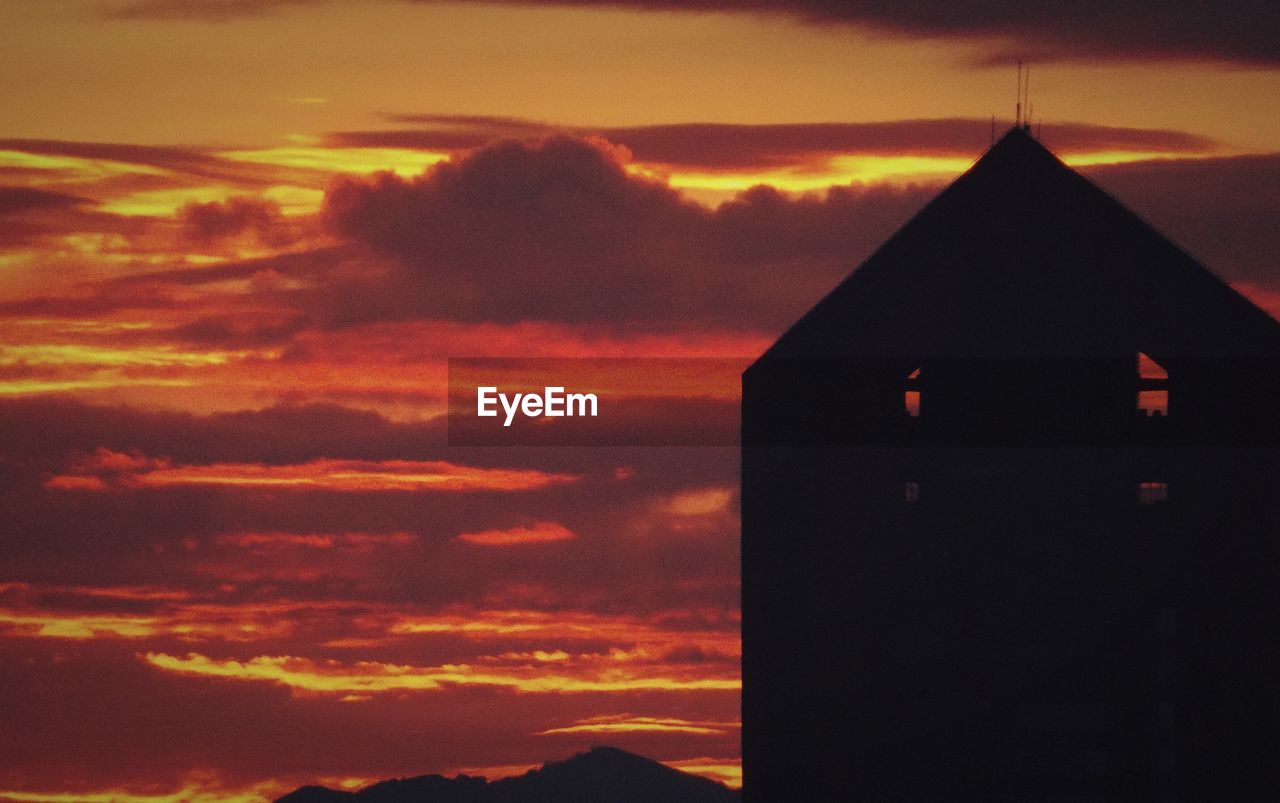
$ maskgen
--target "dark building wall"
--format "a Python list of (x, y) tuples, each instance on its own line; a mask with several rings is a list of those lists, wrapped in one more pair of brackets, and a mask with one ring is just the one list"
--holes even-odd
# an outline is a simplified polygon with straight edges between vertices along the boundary
[[(1015, 128), (783, 335), (743, 376), (744, 788), (748, 801), (1259, 801), (1280, 799), (1280, 666), (1273, 643), (1279, 621), (1277, 413), (1280, 408), (1280, 325), (1041, 146), (1026, 130)], [(1140, 415), (1137, 394), (1156, 389), (1167, 393), (1168, 416)], [(1139, 351), (1163, 365), (1168, 379), (1142, 381), (1136, 368)], [(907, 390), (920, 393), (918, 419), (903, 410)]]
[(1233, 366), (1187, 373), (1185, 364), (1170, 367), (1170, 420), (1152, 421), (1135, 416), (1136, 370), (1128, 349), (1101, 360), (992, 362), (961, 359), (923, 361), (921, 417), (910, 420), (902, 409), (903, 383), (913, 360), (782, 361), (758, 365), (745, 377), (743, 411), (744, 735), (745, 789), (749, 801), (1108, 800), (1268, 800), (1278, 793), (1276, 620), (1278, 466), (1262, 401), (1241, 407), (1241, 375), (1257, 398), (1259, 366), (1246, 375)]

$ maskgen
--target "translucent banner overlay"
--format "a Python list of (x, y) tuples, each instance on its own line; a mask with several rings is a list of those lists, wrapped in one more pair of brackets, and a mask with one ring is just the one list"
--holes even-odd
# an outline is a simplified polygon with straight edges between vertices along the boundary
[(448, 363), (449, 404), (448, 435), (450, 446), (737, 446), (739, 441), (741, 375), (749, 359), (667, 358), (453, 358)]

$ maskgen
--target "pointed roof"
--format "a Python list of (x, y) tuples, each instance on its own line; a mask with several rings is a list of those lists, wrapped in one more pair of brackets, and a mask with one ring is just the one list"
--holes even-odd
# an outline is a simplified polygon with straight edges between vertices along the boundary
[(1242, 359), (1280, 356), (1280, 325), (1120, 203), (1067, 166), (1022, 128), (1014, 128), (777, 340), (757, 364), (778, 357), (861, 357), (1108, 356), (1142, 351), (1157, 359), (1208, 357)]

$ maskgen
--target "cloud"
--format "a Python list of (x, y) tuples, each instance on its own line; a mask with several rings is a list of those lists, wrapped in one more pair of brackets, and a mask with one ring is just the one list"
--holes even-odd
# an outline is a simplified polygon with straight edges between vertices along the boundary
[(124, 231), (131, 227), (118, 225), (115, 217), (96, 212), (91, 199), (67, 193), (22, 186), (0, 186), (0, 249), (34, 245), (49, 236), (88, 231)]
[(574, 532), (557, 523), (544, 521), (525, 526), (518, 526), (505, 529), (494, 529), (463, 533), (457, 536), (458, 540), (471, 544), (486, 546), (511, 546), (535, 543), (544, 543), (571, 540), (577, 537)]
[[(635, 660), (677, 652), (736, 657), (740, 651), (738, 615), (713, 610), (667, 611), (646, 616), (596, 613), (569, 610), (549, 611), (515, 608), (511, 609), (461, 610), (421, 615), (401, 615), (390, 624), (388, 632), (400, 635), (453, 635), (475, 640), (524, 641), (532, 640), (550, 644), (570, 642), (590, 642), (604, 644), (616, 660)], [(631, 651), (617, 650), (620, 644)]]
[(135, 789), (117, 787), (98, 789), (87, 789), (74, 787), (30, 789), (0, 789), (0, 800), (22, 803), (266, 803), (287, 790), (287, 786), (269, 781), (241, 787), (230, 786), (224, 783), (217, 772), (208, 770), (193, 770), (179, 785), (159, 791), (154, 783)]
[[(560, 134), (582, 137), (599, 137), (626, 148), (636, 163), (674, 170), (715, 171), (758, 171), (779, 169), (822, 170), (838, 155), (887, 156), (951, 156), (976, 157), (989, 144), (991, 120), (957, 118), (886, 121), (764, 124), (686, 123), (620, 127), (598, 126), (562, 126), (517, 118), (422, 114), (390, 115), (388, 121), (411, 128), (337, 132), (328, 135), (330, 144), (343, 147), (392, 147), (455, 151), (473, 150), (502, 139), (534, 140)], [(1134, 128), (1063, 122), (1050, 127), (1053, 149), (1065, 155), (1118, 151), (1138, 153), (1207, 153), (1219, 148), (1219, 143), (1208, 137), (1174, 130)]]
[(738, 678), (709, 676), (704, 672), (683, 676), (612, 669), (608, 671), (588, 671), (579, 675), (551, 674), (543, 668), (489, 667), (462, 664), (427, 667), (371, 662), (361, 662), (347, 665), (334, 661), (318, 661), (292, 656), (258, 656), (245, 661), (214, 659), (195, 653), (179, 656), (162, 653), (146, 653), (145, 660), (159, 669), (183, 674), (280, 684), (294, 690), (325, 694), (375, 694), (388, 692), (437, 691), (460, 686), (479, 686), (505, 689), (523, 693), (677, 692), (736, 692), (742, 687)]
[(733, 488), (708, 488), (682, 492), (665, 501), (661, 508), (664, 512), (678, 516), (694, 517), (720, 514), (726, 512), (736, 493)]
[(619, 714), (594, 716), (578, 720), (571, 725), (552, 728), (542, 731), (537, 735), (588, 734), (681, 733), (700, 735), (722, 735), (741, 728), (741, 722), (701, 721), (670, 717), (650, 717)]
[(502, 142), (408, 180), (384, 173), (370, 180), (340, 180), (329, 190), (324, 213), (335, 233), (367, 247), (392, 265), (388, 274), (343, 288), (328, 299), (327, 319), (345, 326), (367, 320), (444, 316), (456, 319), (504, 321), (532, 320), (638, 322), (779, 327), (794, 319), (925, 201), (929, 189), (836, 188), (823, 197), (794, 199), (760, 187), (712, 210), (690, 202), (667, 185), (627, 173), (621, 153), (601, 143), (556, 136), (538, 143)]
[(25, 595), (33, 591), (52, 594), (137, 602), (177, 601), (188, 600), (194, 595), (188, 590), (156, 586), (53, 586), (38, 589), (26, 583), (14, 581), (0, 583), (0, 594), (18, 591)]
[[(1254, 64), (1280, 63), (1280, 10), (1265, 0), (1248, 0), (1226, 6), (1183, 0), (1162, 4), (1158, 10), (1139, 5), (1093, 0), (1073, 3), (1068, 14), (1055, 4), (1037, 3), (1010, 4), (1001, 0), (970, 0), (946, 4), (923, 0), (863, 0), (851, 3), (838, 0), (753, 0), (746, 5), (754, 10), (790, 13), (816, 24), (856, 24), (904, 37), (979, 40), (992, 55), (990, 60), (1007, 62), (1017, 59), (1080, 61), (1204, 60)], [(661, 0), (652, 4), (639, 0), (637, 5), (677, 6), (676, 0)], [(715, 0), (704, 0), (696, 5), (712, 5)]]
[(157, 635), (158, 630), (155, 617), (100, 614), (95, 615), (77, 614), (31, 613), (0, 609), (0, 627), (4, 627), (4, 635), (27, 635), (43, 638), (85, 639), (103, 636), (126, 638), (140, 638)]
[(1276, 223), (1280, 202), (1280, 153), (1222, 158), (1148, 162), (1092, 168), (1086, 171), (1088, 175), (1176, 242), (1232, 283), (1269, 286), (1272, 292), (1280, 283), (1280, 227)]
[[(977, 154), (987, 142), (990, 122), (969, 120), (898, 121), (893, 123), (748, 126), (713, 124), (577, 130), (577, 134), (545, 137), (554, 127), (520, 119), (430, 115), (395, 118), (425, 128), (426, 137), (465, 135), (457, 144), (476, 146), (412, 179), (388, 174), (334, 180), (323, 207), (327, 246), (200, 267), (187, 265), (109, 279), (58, 297), (25, 297), (0, 304), (3, 314), (75, 317), (127, 310), (164, 310), (183, 319), (138, 337), (166, 336), (202, 346), (257, 348), (299, 342), (299, 335), (319, 329), (331, 331), (378, 322), (440, 319), (462, 322), (593, 324), (634, 331), (638, 325), (779, 332), (821, 297), (937, 192), (937, 181), (911, 186), (849, 185), (801, 198), (758, 186), (712, 209), (695, 204), (667, 183), (647, 177), (647, 164), (706, 169), (777, 166), (800, 171), (853, 147), (868, 157), (936, 153)], [(298, 227), (271, 202), (235, 196), (227, 201), (181, 207), (174, 227), (195, 244), (244, 239), (277, 244), (296, 242)], [(1059, 150), (1212, 154), (1218, 143), (1183, 132), (1061, 124), (1046, 133), (1047, 144)], [(1196, 196), (1187, 176), (1247, 182), (1246, 167), (1229, 174), (1230, 159), (1180, 159), (1130, 187), (1153, 198), (1166, 191), (1165, 209)], [(1241, 220), (1262, 220), (1261, 202), (1243, 194), (1208, 209), (1222, 219), (1233, 206), (1250, 205), (1254, 210), (1231, 224), (1242, 238), (1218, 250), (1253, 249), (1251, 279), (1265, 274), (1264, 250), (1249, 243), (1269, 236), (1262, 226), (1242, 231)], [(125, 146), (60, 143), (64, 151), (158, 160), (173, 154)], [(530, 136), (532, 140), (491, 142), (494, 136)], [(625, 145), (582, 136), (593, 130)], [(418, 130), (371, 135), (420, 136)], [(80, 378), (41, 376), (27, 379), (47, 381)]]
[(41, 211), (79, 206), (88, 203), (87, 199), (63, 193), (18, 186), (0, 186), (0, 216), (18, 214), (30, 211)]
[[(599, 613), (583, 610), (486, 609), (454, 604), (439, 611), (401, 600), (362, 599), (344, 594), (360, 585), (327, 582), (291, 586), (286, 594), (278, 583), (256, 587), (223, 582), (203, 583), (198, 575), (181, 577), (186, 586), (178, 594), (167, 588), (13, 582), (0, 585), (0, 640), (80, 642), (141, 642), (154, 651), (198, 644), (265, 644), (266, 649), (296, 649), (317, 660), (324, 656), (353, 655), (387, 661), (404, 658), (529, 671), (555, 663), (555, 672), (605, 678), (620, 673), (646, 677), (655, 675), (736, 677), (740, 647), (737, 614), (706, 609), (670, 610), (652, 615)], [(329, 554), (337, 578), (346, 564), (365, 553)], [(198, 562), (206, 548), (190, 538), (185, 553)], [(381, 573), (366, 561), (356, 580), (367, 582)], [(251, 572), (258, 564), (259, 556), (253, 554), (238, 564)], [(388, 564), (405, 561), (409, 553), (388, 554)]]
[[(722, 0), (551, 0), (484, 0), (490, 4), (519, 6), (544, 5), (668, 12), (715, 12), (783, 16), (818, 26), (854, 26), (907, 39), (942, 39), (973, 43), (991, 61), (1007, 61), (1021, 57), (1044, 61), (1095, 61), (1189, 60), (1260, 65), (1280, 64), (1280, 11), (1269, 0), (1245, 0), (1229, 4), (1209, 4), (1187, 0), (1161, 4), (1158, 8), (1103, 0), (1080, 0), (1066, 14), (1057, 4), (1035, 3), (1010, 4), (1001, 0), (965, 0), (955, 3), (939, 3), (932, 0), (745, 0), (727, 4)], [(189, 20), (221, 22), (240, 17), (257, 16), (287, 7), (323, 5), (323, 0), (133, 0), (106, 5), (107, 15), (119, 19)], [(425, 4), (435, 0), (409, 0)]]
[[(367, 664), (426, 670), (465, 665), (504, 680), (519, 681), (542, 674), (587, 681), (598, 679), (602, 664), (569, 666), (533, 664), (524, 659), (442, 654), (419, 639), (400, 654), (349, 649), (338, 652), (316, 646), (305, 624), (296, 637), (284, 642), (208, 646), (127, 639), (70, 640), (30, 639), (4, 641), (7, 660), (0, 669), (5, 688), (23, 690), (8, 701), (7, 718), (13, 732), (26, 734), (3, 755), (8, 786), (63, 800), (104, 790), (102, 800), (132, 800), (109, 792), (126, 789), (139, 796), (173, 794), (178, 801), (194, 754), (227, 774), (209, 799), (233, 799), (233, 788), (275, 779), (267, 800), (305, 783), (332, 776), (402, 777), (475, 765), (503, 765), (544, 758), (547, 739), (570, 741), (591, 736), (538, 737), (531, 734), (607, 712), (629, 711), (649, 717), (728, 722), (738, 719), (737, 690), (668, 691), (588, 690), (566, 694), (522, 692), (510, 685), (471, 683), (429, 690), (345, 691), (320, 692), (273, 681), (163, 670), (145, 659), (147, 653), (187, 658), (192, 650), (218, 664), (231, 659), (245, 664), (260, 656), (305, 656), (313, 667), (339, 673)], [(664, 756), (733, 755), (737, 750), (737, 732), (723, 736), (688, 734), (658, 735)], [(651, 666), (618, 675), (687, 680), (692, 668)], [(726, 663), (701, 676), (730, 681), (737, 677), (737, 664)], [(275, 616), (307, 622), (307, 607)], [(129, 737), (130, 751), (120, 752), (121, 733)]]
[(175, 412), (144, 411), (116, 406), (98, 406), (57, 399), (0, 401), (0, 454), (46, 463), (61, 474), (66, 463), (94, 452), (98, 454), (85, 465), (96, 476), (112, 468), (145, 471), (155, 463), (148, 455), (163, 454), (176, 464), (245, 463), (298, 464), (326, 458), (347, 458), (370, 461), (444, 455), (445, 436), (440, 423), (394, 423), (375, 413), (328, 404), (290, 405), (201, 416)]
[(114, 348), (77, 344), (34, 344), (0, 346), (0, 366), (10, 366), (20, 364), (28, 366), (49, 365), (53, 366), (87, 364), (102, 366), (135, 367), (181, 367), (192, 368), (225, 363), (229, 355), (210, 352), (180, 351), (170, 346)]
[[(0, 501), (4, 509), (5, 576), (24, 578), (27, 587), (0, 590), (0, 640), (15, 659), (0, 669), (6, 688), (24, 689), (10, 712), (14, 731), (30, 734), (4, 760), (39, 777), (60, 779), (50, 790), (130, 789), (131, 778), (145, 778), (165, 790), (154, 778), (189, 766), (194, 753), (237, 773), (236, 781), (367, 771), (382, 777), (480, 762), (515, 763), (546, 739), (590, 739), (590, 735), (531, 736), (606, 712), (628, 711), (654, 718), (727, 723), (736, 717), (739, 642), (734, 542), (726, 539), (717, 550), (639, 548), (621, 526), (632, 512), (683, 489), (730, 483), (737, 463), (730, 451), (710, 463), (700, 450), (684, 450), (677, 460), (645, 450), (476, 450), (446, 448), (438, 424), (402, 423), (329, 405), (198, 416), (48, 401), (0, 403)], [(108, 445), (85, 469), (110, 489), (167, 468), (257, 465), (293, 468), (324, 460), (445, 462), (471, 466), (536, 466), (542, 473), (583, 476), (551, 493), (494, 495), (312, 492), (303, 497), (253, 486), (176, 485), (157, 493), (68, 492), (42, 489), (43, 481)], [(550, 549), (484, 549), (456, 541), (455, 535), (523, 522), (555, 522), (584, 536)], [(736, 750), (736, 730), (726, 734), (656, 733), (670, 756), (702, 755), (680, 746), (687, 739), (718, 755)], [(137, 655), (167, 655), (181, 663), (167, 670)], [(389, 730), (414, 734), (407, 745), (379, 739)], [(120, 760), (116, 736), (123, 732), (136, 750)], [(388, 344), (417, 347), (401, 334), (388, 334)], [(284, 656), (299, 660), (276, 666), (259, 659)], [(618, 465), (631, 468), (623, 480), (613, 479)], [(255, 738), (240, 738), (251, 721)], [(209, 744), (226, 751), (208, 758)]]
[(184, 234), (194, 243), (208, 243), (249, 232), (256, 235), (260, 242), (278, 247), (285, 245), (289, 241), (283, 237), (284, 221), (279, 205), (272, 201), (249, 197), (234, 197), (222, 202), (196, 203), (187, 204), (179, 210), (178, 217)]
[(662, 763), (675, 769), (690, 773), (701, 775), (723, 783), (732, 788), (741, 788), (743, 781), (742, 758), (721, 758), (699, 757), (690, 759), (668, 760)]
[(133, 640), (137, 641), (241, 643), (281, 639), (292, 635), (297, 629), (331, 624), (333, 618), (362, 607), (353, 603), (322, 599), (305, 600), (245, 601), (186, 592), (180, 598), (136, 596), (129, 587), (101, 586), (71, 587), (22, 583), (20, 593), (6, 592), (0, 599), (0, 638), (73, 640)]
[(268, 531), (217, 534), (203, 545), (196, 541), (190, 541), (193, 563), (188, 564), (194, 573), (238, 584), (287, 583), (305, 591), (308, 587), (328, 584), (331, 590), (335, 581), (355, 583), (384, 571), (386, 567), (413, 554), (420, 536), (410, 532), (374, 533), (365, 532), (309, 533)]
[[(466, 638), (456, 619), (415, 619), (422, 611), (458, 603), (488, 608), (599, 611), (605, 603), (640, 613), (687, 605), (731, 611), (737, 603), (735, 519), (711, 516), (717, 529), (695, 538), (636, 540), (631, 522), (655, 515), (655, 503), (681, 491), (735, 482), (737, 463), (733, 449), (684, 449), (676, 466), (662, 449), (538, 449), (447, 446), (441, 422), (393, 422), (379, 415), (327, 405), (196, 415), (98, 407), (50, 399), (0, 402), (0, 502), (4, 502), (7, 578), (108, 586), (162, 584), (206, 590), (228, 582), (241, 594), (297, 595), (301, 599), (337, 597), (399, 601), (410, 619), (450, 636)], [(457, 540), (457, 535), (503, 529), (552, 521), (580, 537), (548, 544), (489, 548)], [(417, 485), (403, 473), (453, 474), (461, 470), (468, 492), (389, 490)], [(408, 621), (403, 632), (386, 627), (354, 634), (325, 631), (324, 638), (414, 636)], [(596, 620), (572, 621), (583, 633), (638, 632)], [(515, 623), (521, 631), (548, 633), (554, 614), (547, 621), (526, 617)], [(148, 607), (108, 611), (151, 617), (157, 610)], [(67, 611), (97, 614), (102, 609), (71, 606)], [(623, 480), (614, 478), (619, 466), (630, 469)], [(735, 639), (736, 623), (722, 627)]]
[[(347, 285), (321, 302), (317, 316), (333, 325), (352, 325), (362, 321), (446, 317), (458, 320), (598, 322), (739, 327), (778, 331), (796, 319), (936, 194), (939, 185), (833, 187), (823, 195), (791, 196), (767, 187), (754, 187), (712, 210), (692, 203), (667, 185), (629, 172), (626, 152), (594, 141), (558, 136), (544, 141), (498, 143), (441, 165), (412, 180), (384, 174), (372, 180), (341, 180), (330, 191), (325, 212), (331, 228), (355, 246), (368, 248), (389, 267), (374, 280)], [(1229, 280), (1263, 289), (1280, 281), (1272, 255), (1280, 248), (1280, 236), (1272, 223), (1280, 198), (1280, 155), (1150, 160), (1082, 169)]]
[(53, 160), (41, 160), (33, 165), (49, 170), (88, 168), (97, 176), (112, 166), (124, 166), (140, 169), (144, 175), (164, 171), (250, 187), (265, 187), (280, 183), (282, 171), (272, 166), (252, 164), (224, 158), (216, 154), (195, 148), (119, 143), (27, 138), (0, 138), (0, 151), (12, 151), (44, 157), (59, 157)]
[(295, 549), (322, 550), (336, 550), (346, 553), (360, 553), (384, 546), (401, 546), (413, 543), (416, 539), (415, 534), (403, 532), (386, 534), (370, 533), (305, 534), (277, 532), (257, 533), (222, 534), (213, 540), (216, 545), (244, 548), (258, 554), (279, 551), (291, 551)]
[(538, 490), (575, 481), (574, 475), (526, 469), (481, 468), (440, 461), (386, 460), (382, 461), (321, 459), (298, 464), (220, 463), (201, 465), (181, 465), (164, 458), (147, 457), (139, 453), (124, 454), (103, 448), (69, 466), (67, 472), (48, 479), (45, 488), (68, 491), (206, 486), (305, 491), (357, 492), (406, 491), (463, 492), (504, 492)]

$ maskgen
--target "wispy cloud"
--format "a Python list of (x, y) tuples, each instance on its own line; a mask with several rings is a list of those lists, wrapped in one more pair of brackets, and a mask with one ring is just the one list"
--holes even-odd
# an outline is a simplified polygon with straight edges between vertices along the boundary
[[(431, 114), (399, 114), (386, 117), (396, 128), (332, 133), (327, 140), (337, 146), (417, 148), (430, 151), (472, 150), (502, 139), (532, 140), (557, 135), (598, 137), (626, 148), (635, 163), (676, 173), (719, 172), (748, 173), (788, 169), (800, 175), (828, 173), (831, 183), (840, 183), (841, 166), (835, 162), (859, 157), (937, 159), (943, 172), (954, 158), (972, 159), (988, 145), (992, 122), (986, 119), (954, 118), (859, 122), (740, 124), (708, 122), (629, 126), (571, 126), (505, 117), (466, 117)], [(1068, 158), (1102, 153), (1155, 154), (1208, 154), (1223, 147), (1211, 137), (1174, 130), (1125, 127), (1058, 121), (1048, 131), (1054, 149)]]
[(628, 714), (591, 716), (577, 721), (570, 725), (552, 728), (539, 732), (539, 735), (581, 734), (679, 733), (698, 735), (723, 735), (741, 728), (741, 722), (702, 721), (668, 717), (657, 717), (635, 716)]
[(576, 481), (575, 475), (527, 469), (480, 468), (441, 461), (387, 460), (383, 461), (323, 459), (300, 464), (272, 465), (252, 463), (220, 463), (205, 465), (180, 465), (166, 459), (100, 449), (69, 467), (68, 472), (48, 479), (44, 487), (56, 490), (96, 490), (158, 488), (181, 486), (209, 486), (350, 492), (402, 491), (479, 492), (539, 490)]
[(179, 656), (160, 653), (146, 653), (145, 660), (160, 669), (176, 673), (279, 684), (299, 691), (329, 694), (374, 694), (386, 692), (435, 691), (458, 686), (477, 686), (501, 688), (524, 693), (553, 693), (737, 691), (742, 684), (734, 677), (712, 677), (700, 672), (681, 676), (614, 668), (603, 671), (588, 671), (575, 675), (549, 673), (542, 669), (500, 668), (465, 664), (424, 667), (371, 662), (347, 664), (288, 656), (259, 656), (246, 660), (217, 660), (195, 653)]
[(544, 543), (571, 540), (577, 537), (574, 532), (555, 522), (538, 522), (530, 525), (501, 529), (493, 529), (462, 533), (457, 536), (460, 541), (481, 546), (512, 546), (535, 543)]

